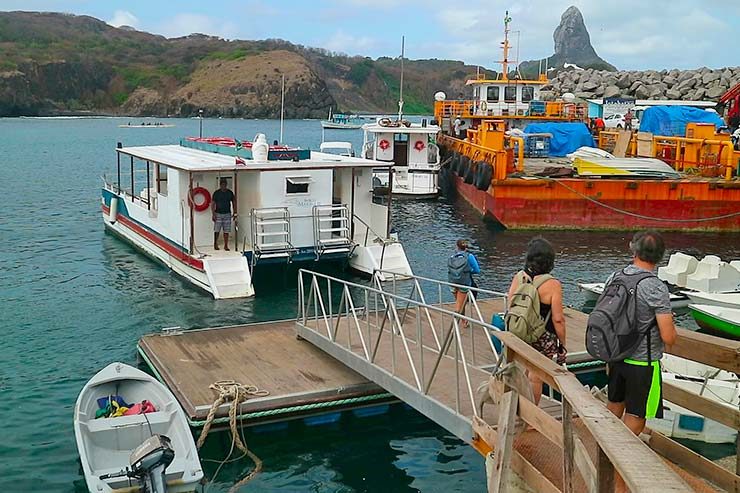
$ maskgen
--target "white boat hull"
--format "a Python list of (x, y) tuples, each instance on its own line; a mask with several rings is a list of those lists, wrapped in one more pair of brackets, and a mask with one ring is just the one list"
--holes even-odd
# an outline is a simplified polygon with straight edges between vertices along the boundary
[[(161, 434), (170, 438), (175, 452), (175, 458), (166, 471), (168, 492), (175, 493), (196, 491), (203, 476), (196, 446), (184, 413), (172, 393), (154, 378), (137, 369), (122, 363), (112, 363), (97, 374), (84, 386), (77, 399), (74, 411), (74, 431), (80, 459), (88, 490), (95, 493), (106, 493), (128, 488), (130, 482), (125, 476), (101, 480), (100, 475), (117, 473), (129, 466), (129, 456), (134, 449), (153, 434)], [(154, 404), (156, 412), (137, 415), (94, 419), (98, 407), (97, 398), (119, 395), (129, 403), (136, 403), (146, 399)], [(137, 488), (125, 490), (135, 492)]]
[(321, 124), (324, 129), (334, 129), (338, 130), (342, 129), (349, 130), (354, 130), (362, 128), (362, 124), (345, 124), (326, 121), (322, 121)]
[[(603, 292), (605, 283), (578, 283), (579, 290), (581, 290), (585, 295), (588, 302), (595, 302)], [(670, 297), (671, 307), (674, 309), (680, 309), (687, 308), (691, 301), (685, 296), (677, 295), (671, 292)]]
[(710, 293), (698, 291), (685, 291), (681, 292), (690, 299), (692, 304), (710, 305), (728, 308), (740, 309), (740, 292), (718, 293)]
[[(401, 243), (391, 243), (384, 246), (376, 244), (367, 246), (357, 246), (349, 260), (350, 267), (358, 271), (366, 274), (373, 275), (378, 270), (390, 271), (398, 274), (398, 278), (403, 278), (411, 276), (413, 274), (403, 247)], [(381, 280), (386, 281), (385, 276), (380, 274)]]
[[(405, 169), (400, 173), (397, 168), (394, 170), (392, 192), (395, 197), (420, 199), (437, 197), (439, 193), (438, 180), (438, 169), (433, 169), (418, 171), (410, 171)], [(380, 180), (381, 186), (388, 186), (389, 177), (387, 172), (374, 172), (374, 177)]]

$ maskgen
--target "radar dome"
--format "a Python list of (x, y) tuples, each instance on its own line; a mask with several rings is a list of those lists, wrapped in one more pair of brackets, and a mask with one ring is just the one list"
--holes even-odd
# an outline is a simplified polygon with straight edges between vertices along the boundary
[(446, 98), (446, 94), (444, 93), (445, 92), (439, 91), (435, 93), (434, 98), (437, 101), (444, 101)]

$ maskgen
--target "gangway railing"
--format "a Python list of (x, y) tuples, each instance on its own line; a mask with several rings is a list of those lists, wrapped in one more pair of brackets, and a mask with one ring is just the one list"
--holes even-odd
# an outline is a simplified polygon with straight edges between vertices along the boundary
[[(403, 285), (396, 283), (395, 292), (383, 288), (383, 284), (364, 285), (301, 269), (299, 273), (297, 335), (384, 388), (472, 446), (487, 458), (488, 492), (508, 491), (512, 473), (516, 473), (538, 491), (564, 492), (587, 491), (612, 492), (620, 479), (631, 492), (682, 492), (691, 490), (684, 480), (584, 387), (574, 375), (541, 354), (509, 332), (500, 331), (485, 321), (482, 299), (477, 301), (482, 316), (475, 312), (470, 316), (452, 311), (449, 304), (430, 304), (423, 290), (423, 282), (433, 282), (439, 287), (449, 283), (414, 276)], [(561, 401), (549, 400), (548, 411), (533, 404), (531, 388), (525, 372), (535, 373), (562, 395)], [(480, 345), (478, 364), (473, 364), (469, 333), (484, 332), (491, 345)], [(503, 354), (499, 356), (490, 340), (492, 335), (504, 346)], [(493, 403), (499, 417), (484, 416), (484, 411)], [(515, 436), (529, 443), (528, 448), (515, 446)], [(492, 292), (501, 296), (487, 303), (503, 303), (503, 294)], [(543, 472), (547, 467), (560, 473), (548, 476)], [(396, 294), (409, 288), (412, 296)], [(525, 432), (521, 422), (531, 429)], [(503, 304), (488, 309), (502, 309)]]

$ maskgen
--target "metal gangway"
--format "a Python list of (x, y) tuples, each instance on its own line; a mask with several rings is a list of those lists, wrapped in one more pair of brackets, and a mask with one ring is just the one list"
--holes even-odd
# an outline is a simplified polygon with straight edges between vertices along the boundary
[[(380, 271), (365, 285), (302, 269), (299, 273), (296, 334), (391, 393), (478, 450), (486, 459), (488, 491), (512, 491), (514, 473), (533, 489), (548, 492), (613, 491), (618, 476), (632, 492), (712, 491), (691, 486), (647, 445), (629, 431), (575, 376), (508, 332), (503, 332), (490, 324), (491, 314), (505, 311), (506, 294), (479, 288), (468, 288), (464, 313), (457, 313), (449, 293), (456, 285), (419, 276), (397, 280), (393, 272)], [(525, 372), (534, 372), (563, 397), (559, 401), (545, 397), (536, 407)]]

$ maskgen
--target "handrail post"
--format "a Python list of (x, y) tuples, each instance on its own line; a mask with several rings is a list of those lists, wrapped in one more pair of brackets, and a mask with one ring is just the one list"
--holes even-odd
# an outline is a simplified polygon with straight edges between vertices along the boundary
[(567, 398), (563, 396), (562, 401), (563, 442), (563, 493), (575, 493), (576, 491), (574, 484), (574, 443), (572, 414), (573, 414), (572, 408)]
[(614, 490), (615, 474), (614, 467), (604, 451), (602, 450), (600, 446), (597, 446), (597, 475), (598, 493), (612, 493)]

